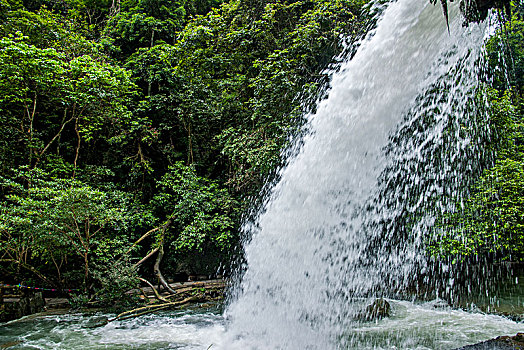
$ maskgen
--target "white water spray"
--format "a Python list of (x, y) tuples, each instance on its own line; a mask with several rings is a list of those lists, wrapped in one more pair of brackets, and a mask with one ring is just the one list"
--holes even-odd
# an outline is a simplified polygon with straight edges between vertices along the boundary
[[(420, 0), (400, 0), (388, 5), (376, 28), (361, 45), (353, 59), (343, 64), (339, 72), (334, 74), (329, 98), (320, 103), (316, 114), (309, 117), (310, 132), (303, 140), (303, 146), (299, 153), (282, 172), (280, 181), (275, 187), (268, 204), (255, 223), (246, 227), (253, 237), (245, 246), (247, 267), (232, 302), (226, 311), (230, 340), (227, 348), (250, 349), (325, 349), (346, 348), (352, 344), (345, 335), (353, 322), (355, 299), (372, 295), (388, 286), (400, 287), (412, 278), (420, 264), (424, 231), (432, 224), (434, 217), (428, 214), (411, 224), (409, 237), (405, 237), (402, 244), (394, 244), (395, 236), (394, 221), (406, 210), (414, 213), (432, 198), (447, 191), (442, 181), (453, 178), (452, 185), (460, 185), (461, 175), (451, 168), (470, 141), (460, 136), (451, 141), (442, 134), (459, 129), (450, 126), (458, 123), (456, 113), (464, 113), (467, 95), (477, 83), (475, 65), (485, 34), (480, 26), (462, 27), (457, 5), (451, 8), (449, 34), (440, 8)], [(423, 163), (422, 156), (433, 156), (426, 151), (428, 144), (447, 149), (452, 159), (439, 162), (442, 168), (431, 175), (433, 182), (411, 198), (406, 190), (424, 180), (417, 173), (395, 167)], [(433, 115), (430, 129), (414, 131), (413, 142), (406, 141), (394, 142), (395, 138), (425, 116), (429, 110)], [(448, 93), (436, 92), (428, 102), (420, 98), (431, 89), (445, 88)], [(389, 178), (408, 183), (387, 190)], [(401, 151), (394, 149), (387, 152), (388, 147), (402, 147)], [(405, 180), (398, 177), (407, 174)]]

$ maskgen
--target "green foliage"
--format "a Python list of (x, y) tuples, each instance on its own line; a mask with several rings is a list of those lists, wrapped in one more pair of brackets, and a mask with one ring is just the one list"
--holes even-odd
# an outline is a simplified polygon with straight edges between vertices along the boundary
[[(508, 85), (513, 87), (513, 92), (517, 97), (522, 97), (524, 93), (523, 89), (524, 85), (524, 49), (522, 44), (524, 41), (524, 22), (522, 17), (514, 16), (511, 22), (506, 23), (504, 31), (498, 35), (492, 37), (487, 43), (487, 50), (489, 63), (494, 72), (494, 87), (500, 90), (504, 90)], [(519, 111), (522, 113), (522, 109)]]
[[(139, 278), (137, 268), (128, 261), (114, 257), (109, 261), (105, 262), (102, 260), (95, 264), (93, 270), (93, 275), (96, 285), (95, 301), (101, 306), (106, 306), (119, 309), (126, 308), (137, 304), (139, 300), (135, 294), (125, 293), (139, 287)], [(115, 248), (115, 245), (110, 246)]]
[(41, 49), (54, 49), (64, 55), (67, 60), (84, 55), (88, 55), (99, 61), (105, 61), (100, 52), (100, 45), (87, 39), (75, 30), (75, 24), (69, 19), (52, 12), (45, 8), (42, 8), (36, 12), (32, 12), (21, 9), (8, 11), (6, 21), (0, 23), (0, 35), (7, 38), (11, 35), (18, 37), (22, 36), (27, 44), (31, 44)]
[(70, 296), (68, 300), (70, 305), (72, 309), (79, 309), (83, 308), (87, 306), (90, 300), (89, 295), (86, 293), (75, 293)]
[(517, 161), (510, 159), (505, 159), (499, 161), (483, 175), (475, 189), (475, 193), (466, 201), (464, 210), (451, 215), (445, 219), (443, 227), (447, 230), (443, 240), (439, 242), (438, 253), (466, 256), (471, 255), (482, 255), (491, 254), (507, 260), (524, 260), (524, 164), (522, 160)]
[(1, 121), (6, 131), (0, 136), (0, 158), (5, 171), (10, 167), (26, 164), (31, 165), (37, 164), (48, 155), (51, 147), (59, 154), (61, 145), (61, 135), (69, 130), (76, 132), (77, 140), (72, 139), (64, 147), (76, 147), (76, 152), (69, 152), (69, 162), (76, 162), (80, 148), (79, 140), (90, 141), (95, 138), (95, 134), (110, 141), (123, 125), (128, 123), (130, 115), (125, 104), (133, 92), (134, 86), (124, 70), (96, 60), (90, 56), (86, 55), (68, 59), (67, 55), (52, 48), (42, 49), (28, 43), (24, 37), (8, 37), (0, 40), (0, 103)]
[(120, 58), (126, 58), (140, 48), (150, 48), (157, 44), (176, 42), (177, 34), (183, 29), (191, 16), (206, 14), (211, 8), (219, 5), (223, 1), (217, 0), (194, 1), (190, 0), (142, 0), (136, 1), (123, 1), (121, 8), (115, 14), (110, 17), (103, 33), (104, 44), (109, 52)]
[(239, 206), (237, 201), (233, 199), (226, 189), (221, 188), (215, 183), (204, 178), (197, 176), (194, 169), (179, 162), (173, 165), (158, 183), (159, 193), (153, 198), (153, 205), (160, 217), (166, 217), (173, 222), (169, 228), (166, 237), (174, 254), (179, 255), (202, 254), (210, 250), (217, 250), (226, 254), (236, 239), (236, 224)]
[(195, 164), (198, 171), (205, 174), (219, 174), (231, 187), (247, 196), (258, 192), (264, 180), (280, 162), (280, 153), (293, 133), (300, 127), (304, 113), (327, 81), (327, 76), (319, 74), (342, 49), (340, 35), (351, 34), (356, 30), (355, 12), (358, 6), (350, 1), (316, 1), (306, 2), (288, 2), (280, 1), (256, 3), (233, 1), (203, 16), (198, 16), (180, 32), (174, 44), (165, 43), (137, 50), (127, 61), (127, 67), (132, 70), (147, 97), (143, 113), (148, 116), (159, 133), (159, 141), (164, 144), (171, 143), (174, 147), (166, 149), (166, 158), (172, 161), (184, 160), (188, 163)]
[(498, 157), (494, 165), (486, 170), (478, 181), (471, 194), (457, 211), (445, 217), (440, 226), (439, 243), (433, 246), (432, 250), (436, 254), (469, 256), (490, 254), (511, 260), (524, 260), (524, 154), (523, 150), (524, 140), (523, 136), (524, 126), (516, 108), (512, 103), (510, 94), (506, 93), (500, 99), (493, 90), (491, 94), (492, 117), (491, 124), (499, 132), (496, 136), (496, 145), (498, 153)]

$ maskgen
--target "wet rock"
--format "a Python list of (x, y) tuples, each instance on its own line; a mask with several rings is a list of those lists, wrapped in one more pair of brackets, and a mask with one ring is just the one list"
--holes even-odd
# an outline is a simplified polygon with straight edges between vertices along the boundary
[(70, 308), (70, 304), (68, 299), (66, 298), (48, 298), (46, 299), (45, 300), (46, 308), (49, 309), (68, 309)]
[(450, 307), (449, 303), (444, 300), (440, 299), (438, 299), (431, 302), (429, 303), (434, 307), (432, 308), (439, 309), (445, 309)]
[(470, 345), (455, 349), (456, 350), (524, 350), (524, 333), (519, 333), (514, 336), (501, 336), (487, 341), (472, 345)]
[(390, 316), (390, 312), (391, 308), (389, 302), (382, 298), (378, 298), (373, 301), (373, 303), (369, 305), (355, 317), (356, 320), (361, 321), (371, 321), (381, 319)]
[(22, 343), (23, 342), (19, 340), (17, 341), (12, 341), (4, 343), (0, 345), (0, 349), (7, 349), (13, 347)]

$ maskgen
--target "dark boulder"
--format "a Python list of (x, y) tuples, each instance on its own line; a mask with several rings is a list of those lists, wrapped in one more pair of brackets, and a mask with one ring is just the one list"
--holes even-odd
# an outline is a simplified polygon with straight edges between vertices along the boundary
[(20, 297), (3, 299), (2, 303), (0, 303), (0, 322), (5, 322), (19, 318), (28, 315), (39, 312), (43, 310), (45, 305), (45, 301), (41, 292), (36, 292), (34, 293), (23, 293)]

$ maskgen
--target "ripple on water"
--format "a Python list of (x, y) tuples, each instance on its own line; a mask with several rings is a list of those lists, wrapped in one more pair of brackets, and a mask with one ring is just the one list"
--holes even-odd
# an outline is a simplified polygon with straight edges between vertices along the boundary
[[(209, 349), (236, 350), (262, 349), (275, 350), (262, 345), (262, 339), (252, 338), (245, 334), (240, 338), (227, 333), (227, 322), (218, 310), (185, 310), (146, 315), (138, 318), (110, 323), (100, 328), (89, 328), (110, 315), (98, 313), (93, 315), (72, 314), (45, 316), (24, 319), (20, 321), (5, 325), (0, 328), (0, 345), (8, 343), (10, 349), (146, 349), (157, 350), (164, 349), (205, 350)], [(392, 306), (392, 316), (379, 321), (357, 324), (346, 332), (337, 349), (450, 349), (478, 342), (502, 335), (513, 335), (524, 330), (524, 323), (518, 323), (503, 317), (479, 313), (474, 313), (443, 307), (437, 302), (417, 304), (406, 301), (389, 300)]]

